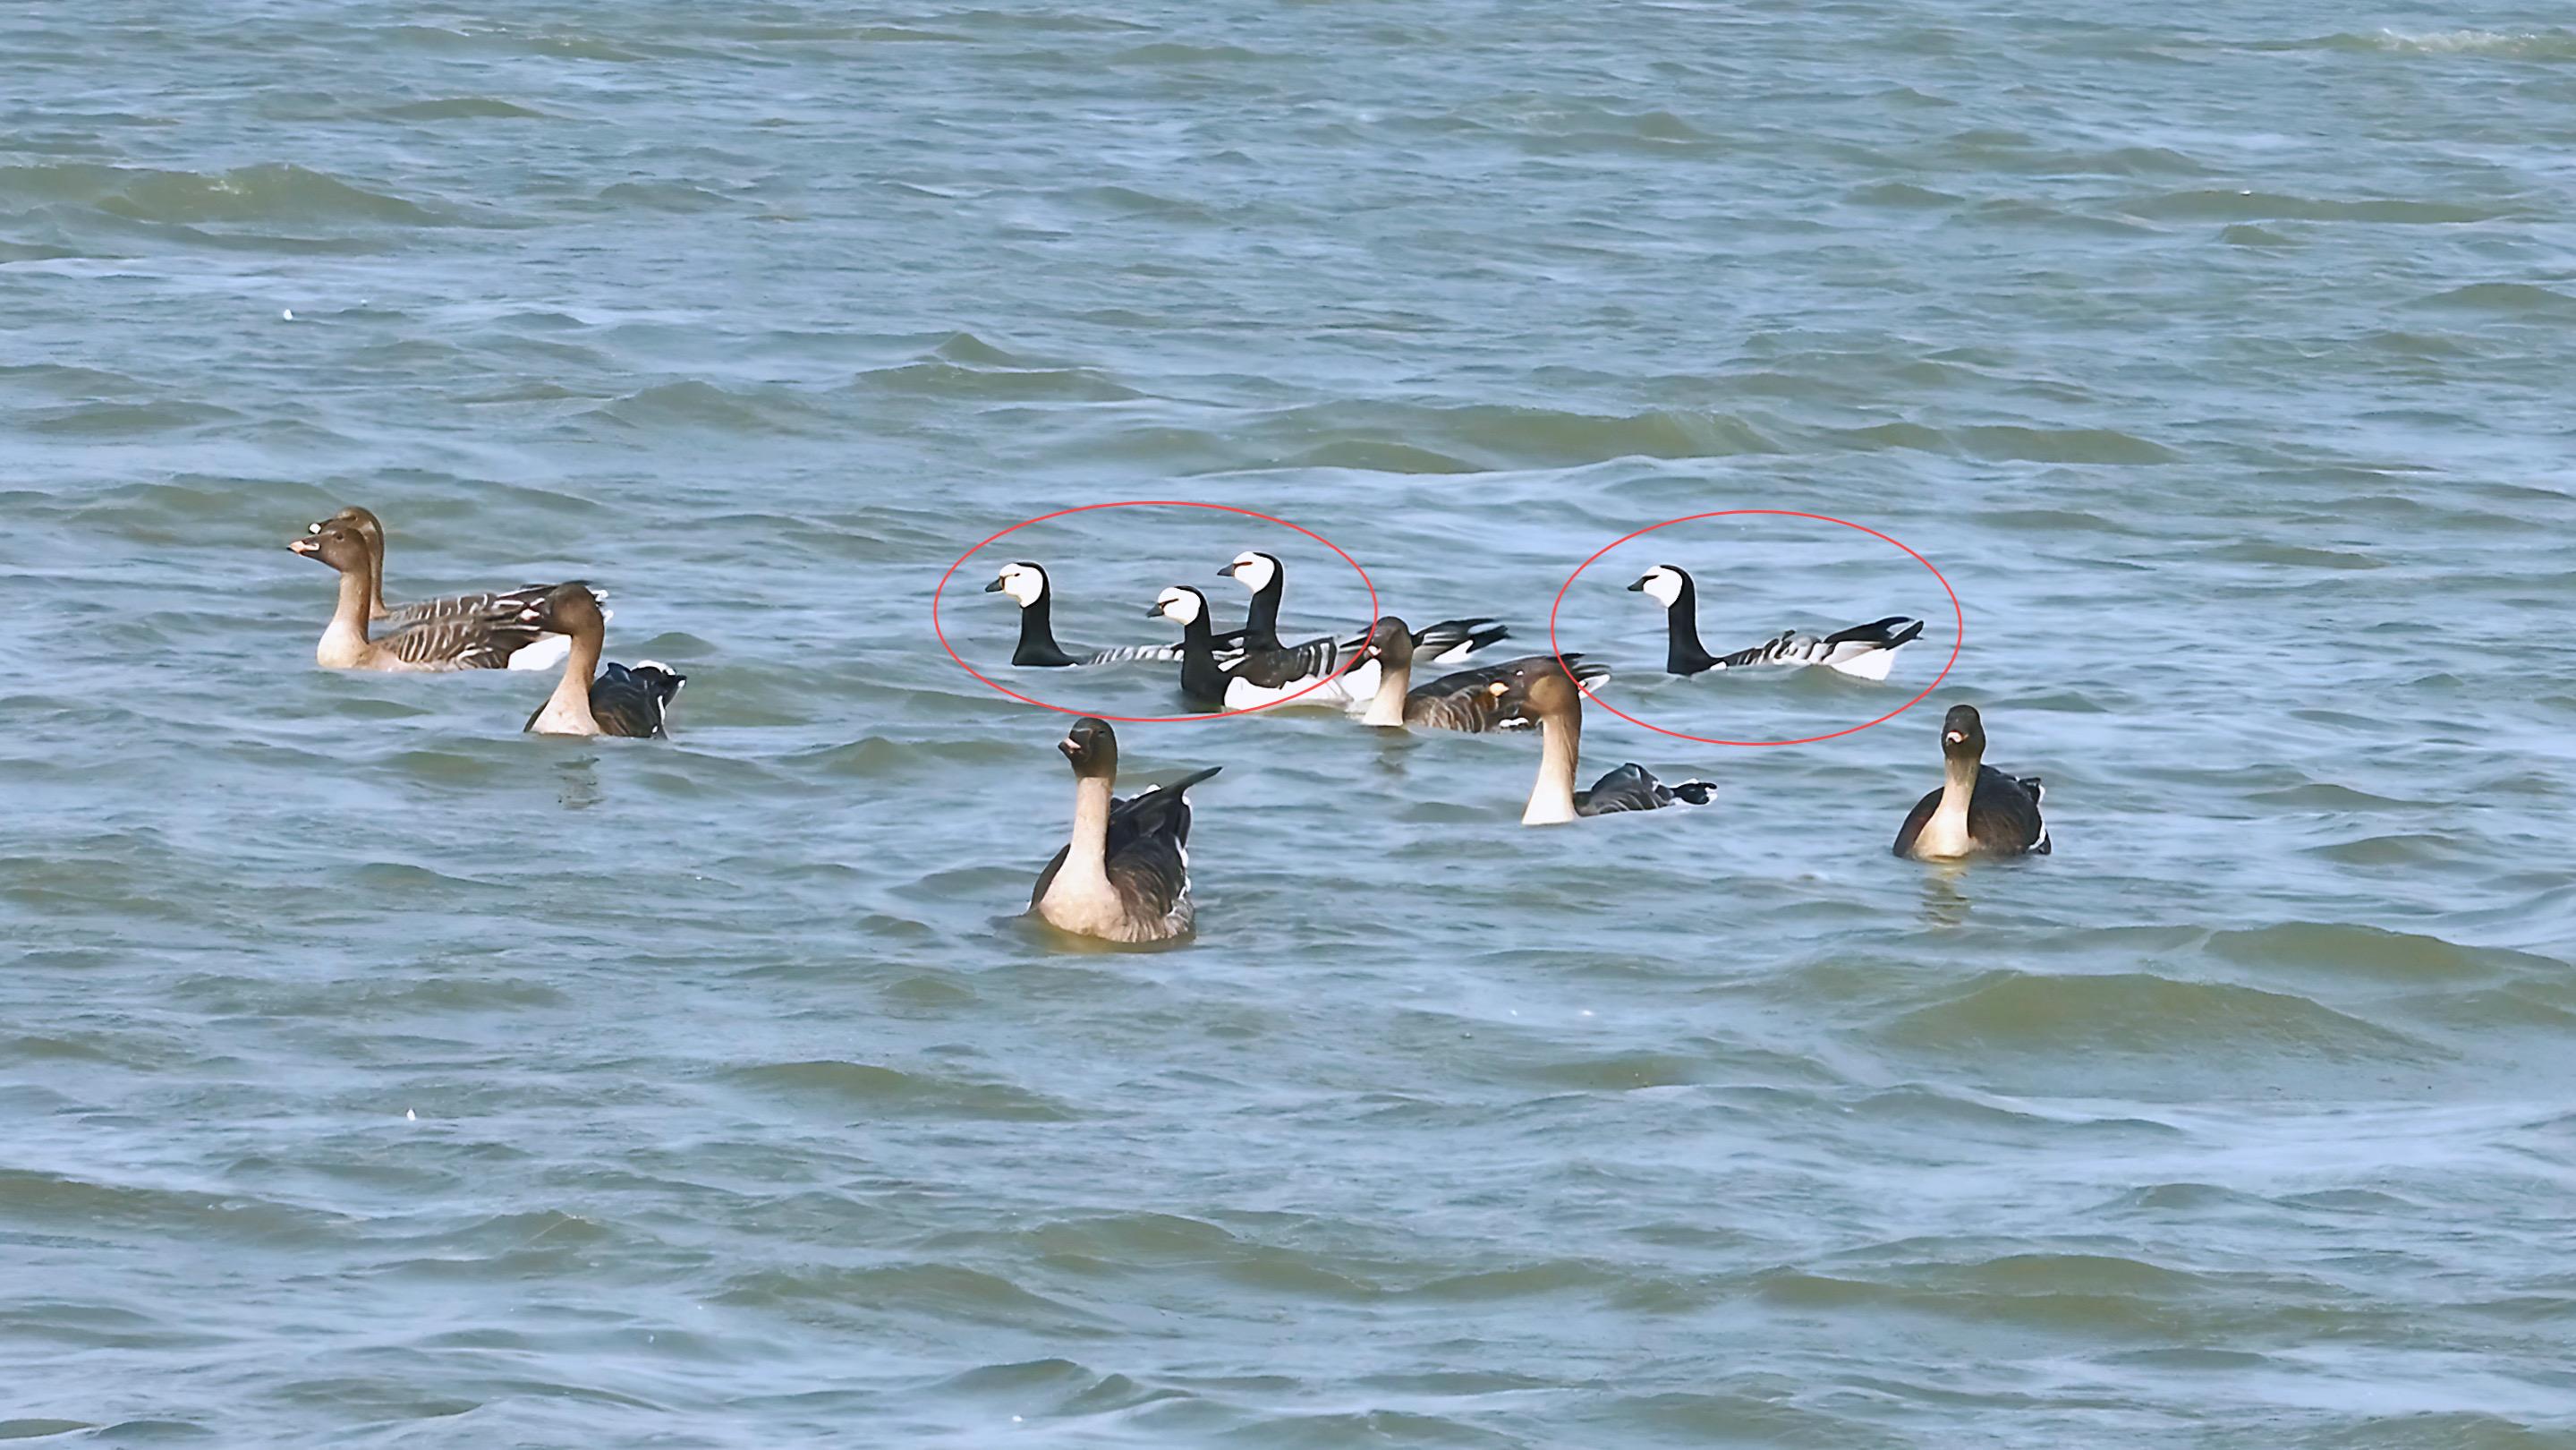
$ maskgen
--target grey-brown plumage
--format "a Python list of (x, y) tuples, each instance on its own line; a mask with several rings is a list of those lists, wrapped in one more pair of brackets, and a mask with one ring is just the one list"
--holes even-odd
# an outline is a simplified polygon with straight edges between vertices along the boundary
[(631, 668), (613, 662), (602, 666), (605, 619), (594, 594), (580, 581), (555, 586), (541, 599), (521, 612), (526, 623), (568, 636), (571, 642), (564, 670), (552, 695), (531, 714), (523, 730), (530, 733), (645, 738), (664, 737), (668, 707), (687, 678), (657, 662), (645, 661)]
[[(353, 505), (342, 508), (330, 518), (308, 525), (308, 535), (318, 535), (326, 524), (344, 523), (357, 531), (370, 555), (369, 618), (394, 630), (410, 630), (445, 620), (498, 618), (511, 619), (543, 597), (554, 585), (533, 583), (509, 590), (488, 590), (389, 606), (385, 601), (386, 534), (379, 518), (366, 508)], [(549, 669), (561, 660), (570, 643), (564, 636), (547, 634), (508, 655), (505, 667), (526, 670)]]
[(316, 648), (316, 662), (326, 668), (427, 672), (506, 668), (512, 655), (537, 643), (546, 632), (523, 619), (520, 606), (496, 603), (488, 607), (439, 615), (396, 627), (379, 639), (370, 635), (371, 601), (375, 592), (374, 559), (361, 528), (351, 520), (336, 518), (313, 525), (305, 536), (290, 541), (289, 550), (331, 566), (340, 576), (339, 603)]
[[(1526, 707), (1526, 685), (1541, 674), (1561, 672), (1555, 656), (1527, 656), (1452, 672), (1421, 686), (1410, 685), (1412, 665), (1423, 656), (1424, 635), (1411, 630), (1402, 619), (1390, 616), (1379, 619), (1365, 641), (1364, 657), (1377, 662), (1382, 672), (1361, 723), (1379, 727), (1436, 729), (1475, 733), (1526, 728), (1534, 722)], [(1589, 688), (1609, 679), (1608, 667), (1585, 663), (1580, 653), (1563, 657), (1578, 682)], [(1492, 687), (1499, 682), (1507, 687), (1499, 692)]]
[(1127, 944), (1173, 940), (1195, 932), (1195, 908), (1190, 893), (1187, 846), (1192, 814), (1184, 792), (1222, 769), (1214, 766), (1124, 800), (1112, 799), (1118, 752), (1114, 733), (1106, 722), (1087, 716), (1076, 721), (1059, 745), (1076, 775), (1076, 812), (1070, 841), (1048, 863), (1031, 892), (1031, 907), (1042, 919), (1061, 930)]
[[(1539, 721), (1542, 734), (1542, 761), (1522, 819), (1524, 825), (1542, 825), (1619, 812), (1657, 809), (1678, 804), (1702, 805), (1713, 799), (1714, 785), (1696, 779), (1668, 786), (1639, 764), (1625, 764), (1604, 775), (1587, 791), (1573, 788), (1579, 763), (1583, 695), (1562, 670), (1551, 669), (1530, 680), (1525, 688), (1528, 709)], [(1499, 680), (1487, 688), (1499, 695), (1512, 686)]]
[(2007, 857), (2051, 853), (2053, 848), (2041, 811), (2044, 789), (2040, 777), (2013, 777), (1982, 763), (1986, 740), (1978, 710), (1960, 704), (1948, 710), (1943, 721), (1944, 785), (1924, 795), (1904, 820), (1892, 847), (1896, 855), (1928, 860)]

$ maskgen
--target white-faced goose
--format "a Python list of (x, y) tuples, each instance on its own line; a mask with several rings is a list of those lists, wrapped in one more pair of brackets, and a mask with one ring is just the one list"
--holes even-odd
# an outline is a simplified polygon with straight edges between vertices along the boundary
[[(1284, 564), (1275, 556), (1261, 551), (1244, 551), (1218, 573), (1233, 578), (1253, 592), (1245, 624), (1234, 641), (1221, 634), (1214, 639), (1221, 652), (1231, 642), (1246, 652), (1284, 648), (1277, 632), (1279, 611), (1284, 594)], [(1487, 617), (1442, 620), (1415, 633), (1417, 653), (1429, 663), (1449, 663), (1462, 660), (1508, 636), (1508, 628)], [(1377, 680), (1360, 678), (1359, 669), (1307, 697), (1319, 703), (1363, 703), (1376, 691)], [(1366, 634), (1335, 642), (1341, 651), (1363, 648)]]
[[(1560, 669), (1538, 674), (1523, 687), (1527, 710), (1538, 718), (1543, 738), (1541, 764), (1522, 818), (1523, 825), (1541, 825), (1618, 812), (1657, 809), (1681, 803), (1700, 805), (1710, 802), (1715, 786), (1695, 779), (1668, 786), (1639, 764), (1625, 764), (1599, 778), (1589, 790), (1576, 790), (1582, 719), (1582, 694)], [(1499, 698), (1513, 688), (1510, 681), (1497, 681), (1487, 688)]]
[[(1351, 698), (1321, 689), (1308, 692), (1308, 687), (1331, 675), (1344, 661), (1344, 646), (1335, 640), (1321, 639), (1285, 649), (1252, 649), (1219, 657), (1205, 596), (1192, 586), (1174, 586), (1164, 590), (1147, 613), (1172, 620), (1182, 627), (1180, 684), (1185, 701), (1195, 710), (1245, 709), (1300, 696), (1299, 702), (1349, 709)], [(1365, 673), (1371, 691), (1376, 687), (1376, 661), (1361, 661), (1341, 678)]]
[(2040, 809), (2045, 790), (2039, 777), (2013, 777), (1981, 763), (1986, 741), (1979, 713), (1973, 706), (1959, 705), (1949, 709), (1943, 721), (1944, 785), (1924, 795), (1906, 817), (1892, 846), (1896, 855), (1931, 860), (2050, 854), (2053, 848)]
[(1004, 566), (983, 592), (1004, 592), (1020, 607), (1019, 635), (1011, 663), (1020, 667), (1073, 667), (1132, 661), (1178, 659), (1179, 651), (1173, 646), (1131, 646), (1074, 654), (1057, 644), (1051, 625), (1051, 580), (1043, 567), (1031, 561), (1017, 561)]
[[(1533, 721), (1526, 707), (1526, 688), (1531, 679), (1560, 670), (1555, 656), (1527, 656), (1449, 673), (1419, 687), (1410, 686), (1412, 664), (1420, 657), (1413, 634), (1400, 618), (1380, 618), (1363, 652), (1380, 664), (1379, 681), (1360, 723), (1375, 727), (1440, 729), (1476, 733), (1527, 728)], [(1583, 663), (1580, 653), (1564, 656), (1577, 681), (1589, 689), (1609, 679), (1607, 666)], [(1498, 682), (1506, 687), (1499, 693), (1493, 688)]]
[(1186, 849), (1192, 813), (1184, 791), (1219, 772), (1214, 766), (1124, 800), (1113, 799), (1117, 760), (1116, 737), (1107, 722), (1086, 716), (1076, 721), (1058, 747), (1071, 763), (1077, 781), (1072, 837), (1047, 865), (1032, 891), (1031, 906), (1041, 919), (1062, 931), (1124, 943), (1165, 942), (1192, 934), (1195, 923)]
[[(365, 542), (371, 561), (368, 618), (396, 629), (405, 629), (442, 619), (513, 614), (539, 599), (552, 585), (526, 585), (514, 590), (481, 592), (388, 606), (384, 600), (385, 532), (378, 517), (363, 507), (348, 505), (328, 519), (308, 525), (308, 535), (318, 536), (326, 523), (340, 522), (352, 526)], [(549, 669), (561, 661), (569, 647), (569, 639), (559, 634), (545, 634), (510, 654), (504, 667), (525, 670)]]
[(523, 729), (528, 733), (655, 738), (664, 736), (668, 708), (687, 678), (656, 661), (644, 661), (631, 668), (614, 662), (601, 666), (606, 615), (589, 589), (578, 581), (556, 586), (521, 612), (527, 624), (567, 635), (572, 641), (562, 676), (549, 698), (532, 714)]
[(1629, 591), (1646, 593), (1667, 611), (1668, 631), (1667, 673), (1686, 676), (1708, 671), (1763, 665), (1819, 665), (1859, 678), (1884, 681), (1890, 672), (1895, 651), (1923, 633), (1923, 621), (1893, 615), (1818, 638), (1790, 630), (1760, 644), (1723, 656), (1712, 656), (1701, 644), (1696, 625), (1696, 586), (1691, 576), (1679, 567), (1667, 564), (1656, 566), (1628, 587)]
[(427, 672), (504, 668), (513, 655), (533, 645), (544, 631), (522, 620), (517, 601), (497, 601), (483, 609), (435, 616), (400, 625), (381, 639), (370, 638), (369, 620), (374, 561), (359, 527), (347, 520), (327, 520), (288, 544), (291, 551), (327, 564), (339, 573), (338, 604), (316, 647), (316, 662), (324, 668)]

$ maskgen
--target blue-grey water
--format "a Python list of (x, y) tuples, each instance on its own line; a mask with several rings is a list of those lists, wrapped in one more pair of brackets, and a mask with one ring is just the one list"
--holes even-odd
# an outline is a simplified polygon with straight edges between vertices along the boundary
[[(2576, 754), (2576, 468), (2576, 23), (2553, 5), (1485, 4), (936, 4), (21, 0), (0, 32), (0, 1434), (127, 1446), (2143, 1446), (2510, 1450), (2576, 1445)], [(1869, 536), (1769, 514), (1675, 526), (1609, 555), (1567, 594), (1561, 641), (1620, 667), (1604, 700), (1686, 734), (1771, 739), (1858, 723), (1957, 667), (1922, 707), (1856, 736), (1760, 751), (1673, 739), (1595, 711), (1586, 759), (1718, 780), (1716, 806), (1524, 832), (1530, 741), (1372, 735), (1318, 712), (1125, 729), (1131, 782), (1214, 763), (1193, 840), (1202, 936), (1177, 952), (1069, 951), (1016, 916), (1070, 812), (1059, 716), (985, 691), (938, 648), (931, 590), (976, 540), (1037, 512), (1127, 498), (1221, 501), (1291, 518), (1350, 550), (1395, 613), (1503, 616), (1535, 648), (1574, 564), (1627, 531), (1684, 513), (1763, 508), (1849, 518), (1920, 549), (1959, 593)], [(691, 675), (667, 744), (523, 738), (540, 676), (333, 676), (311, 667), (331, 581), (284, 541), (349, 501), (388, 520), (393, 599), (580, 574), (613, 591), (612, 659), (662, 658)], [(1216, 567), (1247, 547), (1288, 557), (1292, 633), (1356, 628), (1369, 596), (1321, 546), (1252, 521), (1166, 508), (1074, 514), (1008, 541), (1056, 568), (1067, 644), (1164, 639), (1143, 606), (1174, 581), (1243, 607)], [(1942, 872), (1886, 854), (1955, 701), (1983, 707), (1995, 764), (2048, 779), (2054, 858)], [(1654, 609), (1620, 587), (1656, 561), (1694, 569), (1711, 646), (1901, 612), (1932, 621), (1884, 687), (1807, 674), (1663, 680)], [(989, 552), (958, 571), (939, 622), (979, 669), (1077, 708), (1169, 713), (1162, 673), (1015, 676)]]

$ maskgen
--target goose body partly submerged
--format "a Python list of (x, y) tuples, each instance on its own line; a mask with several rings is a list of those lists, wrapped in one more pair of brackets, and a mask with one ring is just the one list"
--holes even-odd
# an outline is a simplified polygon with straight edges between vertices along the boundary
[[(388, 634), (446, 621), (513, 615), (541, 598), (553, 585), (528, 585), (512, 590), (485, 591), (388, 606), (384, 599), (385, 531), (376, 514), (355, 505), (341, 508), (331, 518), (308, 525), (308, 536), (318, 536), (327, 524), (342, 523), (357, 531), (370, 557), (368, 620), (387, 626)], [(544, 670), (561, 662), (571, 643), (565, 635), (546, 633), (512, 651), (499, 667), (521, 670)], [(485, 668), (494, 666), (474, 665), (461, 668)]]
[[(1560, 668), (1540, 673), (1523, 687), (1527, 710), (1538, 719), (1542, 735), (1542, 760), (1522, 818), (1523, 825), (1543, 825), (1620, 812), (1658, 809), (1679, 804), (1708, 804), (1716, 787), (1698, 779), (1667, 785), (1639, 764), (1624, 764), (1600, 777), (1588, 790), (1576, 790), (1582, 722), (1582, 693)], [(1487, 688), (1499, 698), (1513, 687), (1509, 682), (1498, 681)]]
[(1647, 594), (1667, 611), (1667, 673), (1687, 676), (1709, 671), (1768, 665), (1814, 665), (1863, 679), (1884, 680), (1889, 676), (1896, 651), (1922, 634), (1924, 622), (1904, 616), (1890, 616), (1819, 637), (1789, 630), (1759, 644), (1723, 656), (1711, 655), (1701, 643), (1696, 624), (1696, 584), (1690, 575), (1679, 567), (1667, 564), (1655, 566), (1627, 588)]
[(643, 661), (632, 667), (614, 663), (603, 664), (605, 614), (589, 589), (578, 581), (556, 586), (521, 612), (527, 623), (568, 635), (570, 646), (558, 686), (522, 727), (528, 733), (639, 738), (664, 737), (669, 706), (687, 678), (656, 661)]
[(1066, 756), (1076, 776), (1076, 807), (1070, 841), (1047, 864), (1032, 892), (1031, 907), (1042, 920), (1063, 931), (1123, 943), (1163, 942), (1189, 936), (1195, 930), (1195, 907), (1191, 896), (1187, 847), (1192, 813), (1184, 792), (1222, 769), (1214, 766), (1124, 800), (1113, 798), (1118, 753), (1115, 736), (1107, 722), (1086, 716), (1076, 721), (1058, 747)]
[[(1323, 638), (1288, 648), (1246, 649), (1219, 656), (1205, 595), (1191, 586), (1174, 586), (1163, 590), (1147, 613), (1169, 619), (1182, 627), (1180, 685), (1185, 701), (1194, 710), (1239, 710), (1277, 703), (1292, 698), (1348, 709), (1349, 697), (1311, 688), (1319, 682), (1342, 683), (1332, 676), (1348, 662), (1343, 643)], [(1343, 672), (1344, 677), (1366, 669), (1372, 690), (1376, 684), (1375, 661), (1364, 661)]]
[(1902, 824), (1893, 845), (1894, 854), (1925, 860), (1952, 860), (2050, 854), (2053, 848), (2041, 810), (2044, 788), (2040, 777), (2013, 777), (1981, 762), (1986, 742), (1979, 713), (1973, 706), (1961, 705), (1950, 708), (1943, 721), (1944, 785), (1922, 796)]
[(351, 521), (336, 518), (322, 522), (288, 544), (291, 551), (331, 566), (339, 575), (338, 599), (332, 616), (316, 646), (315, 661), (323, 668), (413, 672), (440, 672), (506, 668), (513, 656), (533, 646), (546, 632), (522, 619), (523, 602), (499, 596), (479, 607), (400, 622), (380, 638), (372, 635), (370, 618), (374, 576), (373, 556), (360, 529)]
[[(1285, 565), (1274, 555), (1259, 551), (1244, 551), (1218, 573), (1233, 578), (1253, 592), (1244, 627), (1231, 639), (1221, 634), (1213, 638), (1220, 650), (1231, 643), (1247, 654), (1285, 649), (1278, 634), (1278, 618), (1284, 594)], [(1417, 652), (1429, 663), (1459, 662), (1508, 636), (1508, 628), (1487, 617), (1442, 620), (1416, 633)], [(1305, 696), (1306, 703), (1365, 706), (1379, 687), (1373, 664), (1365, 662)], [(1330, 674), (1341, 655), (1365, 648), (1368, 636), (1317, 642), (1333, 647), (1333, 659), (1308, 659), (1305, 663), (1319, 674)], [(1313, 644), (1294, 647), (1312, 652)]]
[(983, 591), (1005, 593), (1020, 607), (1019, 633), (1011, 663), (1018, 667), (1063, 668), (1132, 661), (1178, 659), (1176, 646), (1134, 646), (1076, 653), (1065, 650), (1057, 642), (1051, 626), (1052, 585), (1046, 570), (1032, 561), (1015, 561), (1003, 567)]
[[(1527, 708), (1527, 684), (1541, 675), (1561, 670), (1556, 657), (1537, 654), (1451, 672), (1420, 686), (1411, 685), (1412, 666), (1421, 656), (1416, 637), (1400, 618), (1380, 618), (1363, 651), (1380, 669), (1377, 687), (1361, 718), (1364, 725), (1393, 729), (1422, 728), (1477, 733), (1528, 728), (1534, 721)], [(1588, 690), (1609, 679), (1608, 667), (1583, 662), (1580, 653), (1563, 657), (1578, 682)]]

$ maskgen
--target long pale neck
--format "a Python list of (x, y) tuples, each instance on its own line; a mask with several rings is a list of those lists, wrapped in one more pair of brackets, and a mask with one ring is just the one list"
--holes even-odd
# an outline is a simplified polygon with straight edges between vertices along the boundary
[(334, 612), (317, 646), (317, 662), (328, 668), (349, 667), (365, 654), (369, 644), (368, 624), (370, 580), (367, 571), (343, 571), (339, 576), (337, 600)]
[(1399, 665), (1391, 656), (1380, 656), (1381, 673), (1378, 688), (1361, 722), (1366, 726), (1402, 728), (1406, 723), (1406, 698), (1410, 689), (1410, 659)]
[(379, 537), (370, 544), (369, 553), (371, 558), (370, 605), (372, 616), (379, 619), (391, 613), (384, 599), (383, 580), (385, 569), (384, 541)]
[(1945, 757), (1945, 772), (1942, 798), (1935, 813), (1964, 821), (1972, 798), (1982, 759), (1977, 756)]
[(564, 671), (542, 714), (549, 721), (598, 733), (598, 726), (590, 706), (590, 690), (604, 645), (604, 623), (594, 621), (586, 627), (573, 631)]
[(1525, 825), (1560, 823), (1577, 819), (1573, 793), (1579, 758), (1580, 716), (1576, 714), (1562, 718), (1552, 715), (1542, 719), (1542, 756), (1536, 780), (1522, 820)]
[(1112, 805), (1112, 779), (1107, 776), (1077, 778), (1075, 813), (1066, 861), (1057, 876), (1058, 882), (1087, 887), (1107, 885), (1106, 844)]

